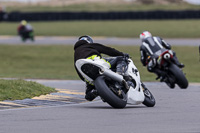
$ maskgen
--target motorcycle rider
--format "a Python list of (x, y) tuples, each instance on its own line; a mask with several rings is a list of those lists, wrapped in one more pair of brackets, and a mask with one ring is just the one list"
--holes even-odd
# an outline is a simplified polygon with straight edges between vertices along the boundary
[(29, 38), (33, 41), (34, 41), (33, 32), (33, 27), (29, 24), (28, 24), (26, 20), (22, 20), (20, 23), (20, 24), (17, 29), (19, 35), (21, 36), (22, 40), (22, 41), (26, 41), (27, 38)]
[[(81, 79), (85, 82), (86, 82), (86, 86), (85, 99), (89, 101), (91, 101), (95, 99), (98, 95), (95, 89), (95, 86), (86, 81), (81, 74), (80, 74), (75, 65), (76, 61), (80, 59), (97, 59), (102, 60), (107, 64), (109, 68), (116, 68), (116, 72), (119, 74), (123, 75), (127, 66), (127, 64), (125, 60), (126, 57), (129, 57), (129, 55), (125, 53), (119, 51), (113, 48), (105, 46), (105, 45), (98, 43), (94, 43), (92, 38), (90, 36), (86, 35), (79, 37), (78, 41), (75, 43), (74, 48), (74, 64), (76, 71)], [(101, 54), (105, 54), (111, 56), (113, 56), (113, 58), (105, 59), (102, 58)]]
[[(171, 45), (169, 44), (161, 38), (159, 37), (152, 36), (152, 35), (149, 31), (145, 31), (140, 34), (140, 38), (142, 42), (142, 45), (140, 47), (141, 61), (144, 67), (145, 66), (147, 65), (147, 69), (149, 72), (153, 72), (157, 74), (158, 77), (155, 79), (159, 79), (162, 81), (164, 80), (166, 73), (158, 68), (156, 64), (157, 57), (155, 55), (156, 52), (163, 48), (171, 50)], [(173, 62), (178, 66), (181, 68), (185, 67), (184, 66), (184, 64), (180, 63), (177, 58), (176, 55), (176, 54), (173, 50)]]

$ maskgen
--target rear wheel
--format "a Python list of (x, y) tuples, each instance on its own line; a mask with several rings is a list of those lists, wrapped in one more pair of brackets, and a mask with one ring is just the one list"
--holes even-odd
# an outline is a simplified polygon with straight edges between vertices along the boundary
[(124, 108), (126, 106), (127, 102), (127, 96), (123, 90), (115, 88), (114, 84), (103, 76), (99, 76), (95, 81), (95, 88), (96, 88), (98, 93), (101, 98), (111, 106), (114, 108)]
[(174, 76), (176, 80), (176, 82), (180, 88), (185, 89), (188, 87), (188, 82), (184, 74), (179, 67), (173, 64), (171, 64), (171, 66), (169, 68), (170, 71)]

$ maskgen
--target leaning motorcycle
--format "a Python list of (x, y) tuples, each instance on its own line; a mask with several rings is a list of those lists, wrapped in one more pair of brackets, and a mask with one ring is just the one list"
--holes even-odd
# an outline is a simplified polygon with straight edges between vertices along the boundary
[(122, 108), (126, 107), (127, 104), (136, 105), (141, 104), (141, 103), (147, 106), (148, 107), (152, 107), (155, 105), (155, 101), (154, 97), (151, 92), (150, 92), (140, 80), (140, 76), (139, 72), (133, 62), (129, 57), (127, 60), (128, 64), (128, 68), (123, 76), (118, 74), (113, 70), (109, 69), (109, 67), (105, 65), (105, 61), (99, 60), (83, 59), (77, 60), (75, 65), (80, 73), (85, 79), (86, 80), (92, 84), (94, 84), (98, 94), (101, 97), (102, 101), (106, 102), (111, 106), (114, 108)]
[(31, 39), (29, 40), (34, 41), (34, 32), (32, 31), (23, 31), (20, 35), (21, 38), (24, 43), (27, 39)]
[[(174, 88), (176, 83), (180, 88), (185, 89), (188, 87), (188, 82), (186, 78), (184, 73), (183, 73), (182, 69), (177, 66), (173, 61), (173, 54), (172, 50), (160, 49), (162, 50), (157, 51), (155, 54), (157, 61), (156, 59), (157, 66), (159, 69), (165, 72), (166, 72), (166, 76), (164, 80), (164, 81), (170, 88)], [(149, 62), (150, 63), (152, 60)]]

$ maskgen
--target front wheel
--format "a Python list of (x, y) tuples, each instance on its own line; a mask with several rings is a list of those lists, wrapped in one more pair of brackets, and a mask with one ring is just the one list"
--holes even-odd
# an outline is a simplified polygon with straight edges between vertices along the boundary
[(146, 88), (144, 88), (143, 93), (144, 91), (145, 98), (143, 102), (144, 105), (148, 107), (154, 107), (156, 102), (155, 103), (155, 99), (151, 92)]
[[(124, 91), (119, 89), (118, 91), (114, 86), (112, 82), (106, 79), (107, 78), (103, 76), (99, 76), (95, 81), (95, 88), (96, 88), (99, 95), (99, 96), (111, 106), (114, 108), (124, 108), (126, 106), (127, 102), (127, 96)], [(120, 93), (121, 94), (116, 93), (119, 91)]]

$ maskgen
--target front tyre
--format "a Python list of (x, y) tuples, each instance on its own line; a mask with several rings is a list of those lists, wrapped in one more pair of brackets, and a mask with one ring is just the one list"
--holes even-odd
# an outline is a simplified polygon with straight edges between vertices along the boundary
[(154, 97), (151, 93), (146, 87), (143, 91), (145, 96), (145, 98), (143, 102), (144, 105), (148, 107), (154, 107), (156, 102), (155, 103), (155, 98)]
[(124, 92), (124, 91), (121, 90), (122, 92), (120, 96), (114, 93), (112, 89), (111, 91), (111, 88), (108, 87), (110, 83), (106, 78), (107, 77), (101, 76), (99, 76), (95, 81), (95, 88), (96, 88), (98, 93), (103, 100), (104, 98), (104, 102), (105, 101), (111, 106), (114, 108), (124, 108), (126, 106), (127, 102), (127, 96)]

